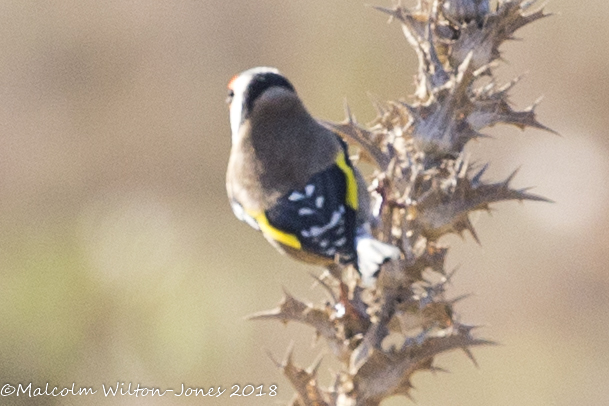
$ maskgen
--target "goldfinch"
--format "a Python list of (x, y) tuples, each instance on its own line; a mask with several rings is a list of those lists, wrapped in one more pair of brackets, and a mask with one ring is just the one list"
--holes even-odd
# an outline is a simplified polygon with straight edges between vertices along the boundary
[(338, 261), (343, 264), (354, 264), (366, 285), (372, 284), (382, 264), (400, 256), (397, 248), (374, 239), (370, 233), (370, 204), (366, 184), (361, 174), (350, 162), (346, 145), (337, 135), (317, 122), (307, 111), (292, 85), (276, 68), (258, 67), (240, 73), (230, 81), (228, 98), (232, 143), (227, 172), (226, 185), (231, 206), (236, 217), (262, 233), (266, 239), (280, 251), (304, 262), (326, 266)]

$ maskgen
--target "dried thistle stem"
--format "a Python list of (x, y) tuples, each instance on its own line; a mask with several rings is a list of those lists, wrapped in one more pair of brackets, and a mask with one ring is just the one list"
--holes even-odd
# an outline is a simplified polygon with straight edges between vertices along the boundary
[[(485, 136), (479, 131), (497, 124), (510, 124), (522, 129), (532, 127), (551, 131), (537, 121), (534, 105), (522, 111), (512, 109), (507, 96), (519, 79), (502, 86), (495, 82), (494, 69), (500, 58), (499, 47), (521, 27), (548, 15), (541, 9), (529, 13), (536, 0), (502, 0), (492, 12), (488, 0), (420, 0), (414, 9), (376, 7), (401, 23), (406, 38), (417, 53), (419, 64), (415, 91), (411, 102), (397, 101), (378, 105), (379, 116), (366, 128), (356, 123), (347, 107), (347, 120), (342, 123), (325, 123), (359, 150), (359, 156), (377, 167), (370, 192), (374, 201), (375, 237), (400, 247), (404, 258), (385, 265), (374, 291), (360, 287), (355, 272), (341, 269), (321, 276), (320, 281), (331, 293), (332, 301), (317, 305), (304, 303), (286, 292), (278, 308), (256, 314), (251, 318), (301, 322), (313, 327), (342, 365), (331, 387), (321, 388), (317, 378), (318, 361), (308, 369), (299, 368), (293, 362), (290, 349), (285, 360), (277, 364), (296, 389), (293, 406), (375, 406), (388, 396), (410, 394), (412, 374), (421, 370), (434, 370), (434, 357), (444, 352), (460, 348), (474, 361), (470, 347), (492, 343), (472, 336), (473, 327), (457, 322), (453, 306), (458, 299), (446, 300), (445, 289), (450, 276), (445, 269), (446, 248), (438, 242), (443, 235), (468, 231), (477, 242), (478, 237), (469, 219), (470, 212), (488, 209), (492, 203), (509, 200), (548, 201), (523, 189), (514, 189), (510, 184), (515, 172), (499, 183), (482, 180), (486, 166), (474, 172), (462, 151), (470, 140)], [(430, 274), (439, 276), (439, 282), (430, 282), (427, 278)], [(390, 335), (394, 338), (390, 346), (387, 339)]]

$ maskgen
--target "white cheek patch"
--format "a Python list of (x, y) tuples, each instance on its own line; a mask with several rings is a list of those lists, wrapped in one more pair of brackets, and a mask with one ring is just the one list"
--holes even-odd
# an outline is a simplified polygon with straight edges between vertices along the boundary
[(230, 121), (232, 138), (232, 142), (236, 143), (238, 136), (239, 129), (241, 124), (243, 109), (245, 89), (251, 80), (251, 75), (243, 75), (234, 80), (232, 87), (234, 95), (230, 107)]
[(271, 72), (279, 74), (277, 69), (269, 67), (257, 67), (248, 70), (242, 73), (231, 84), (231, 88), (233, 92), (233, 98), (230, 105), (230, 122), (232, 137), (232, 142), (235, 143), (238, 139), (239, 127), (240, 129), (243, 114), (244, 104), (244, 97), (246, 90), (254, 76), (260, 73)]

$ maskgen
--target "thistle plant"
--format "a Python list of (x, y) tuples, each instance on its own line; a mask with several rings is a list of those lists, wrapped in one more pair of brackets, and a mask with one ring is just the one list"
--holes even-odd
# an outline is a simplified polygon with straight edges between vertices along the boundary
[(419, 0), (416, 7), (409, 9), (400, 5), (390, 8), (375, 7), (400, 23), (406, 38), (418, 56), (418, 71), (415, 78), (415, 91), (410, 99), (376, 104), (378, 115), (368, 126), (359, 125), (348, 110), (344, 123), (324, 123), (343, 136), (357, 153), (355, 158), (373, 164), (375, 169), (370, 189), (375, 221), (373, 232), (376, 238), (400, 247), (402, 259), (385, 264), (374, 289), (362, 287), (354, 270), (336, 265), (315, 279), (328, 293), (329, 300), (318, 304), (306, 303), (286, 293), (276, 309), (255, 314), (252, 318), (299, 322), (314, 327), (317, 336), (324, 338), (331, 354), (337, 358), (341, 366), (330, 386), (322, 387), (317, 376), (319, 362), (306, 369), (294, 365), (290, 349), (285, 360), (276, 363), (297, 391), (290, 404), (294, 406), (375, 406), (391, 395), (410, 395), (412, 375), (418, 371), (433, 371), (435, 356), (458, 348), (474, 361), (471, 347), (492, 343), (473, 335), (475, 327), (459, 322), (453, 307), (460, 298), (447, 299), (446, 287), (452, 275), (446, 269), (445, 260), (448, 248), (439, 241), (446, 234), (468, 232), (479, 242), (469, 215), (476, 211), (488, 211), (491, 204), (509, 200), (547, 201), (542, 197), (511, 186), (515, 172), (498, 182), (488, 181), (484, 175), (486, 165), (476, 168), (468, 161), (464, 148), (469, 141), (484, 136), (481, 131), (497, 124), (510, 124), (522, 129), (530, 127), (551, 131), (538, 122), (534, 109), (537, 103), (521, 111), (513, 109), (507, 98), (518, 79), (505, 84), (497, 83), (493, 72), (501, 61), (500, 46), (520, 28), (547, 15), (542, 9), (532, 10), (536, 0), (500, 0), (493, 11), (488, 0)]

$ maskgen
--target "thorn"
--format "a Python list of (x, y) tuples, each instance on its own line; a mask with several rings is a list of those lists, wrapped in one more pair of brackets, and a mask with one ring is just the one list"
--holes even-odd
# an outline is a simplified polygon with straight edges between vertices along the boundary
[(525, 112), (529, 112), (533, 113), (533, 117), (532, 119), (533, 123), (528, 123), (529, 126), (544, 130), (556, 135), (561, 136), (560, 133), (559, 133), (552, 129), (538, 122), (535, 117), (535, 108), (540, 104), (544, 97), (543, 95), (537, 99), (528, 107), (523, 111)]
[(282, 363), (278, 362), (273, 355), (270, 350), (265, 348), (266, 349), (264, 349), (267, 355), (277, 368), (282, 368), (284, 367)]
[(385, 113), (386, 115), (387, 111), (385, 107), (383, 106), (382, 102), (378, 100), (378, 97), (377, 97), (370, 92), (366, 92), (373, 105), (377, 111), (377, 113), (382, 117)]
[(472, 139), (476, 140), (481, 139), (489, 139), (493, 140), (497, 138), (497, 137), (479, 132), (478, 131), (474, 131), (474, 136), (473, 134)]
[(471, 181), (472, 185), (476, 185), (479, 184), (482, 176), (488, 168), (489, 167), (489, 163), (486, 163), (476, 174), (472, 179)]
[[(492, 69), (497, 67), (499, 65), (494, 61), (492, 61), (482, 66), (474, 71), (473, 74), (475, 77), (479, 77), (487, 74), (492, 77)], [(494, 81), (494, 77), (492, 80)]]
[(524, 73), (514, 78), (509, 82), (500, 87), (497, 91), (498, 94), (505, 94), (510, 90), (518, 83), (525, 78), (528, 73), (529, 72), (524, 72)]
[(469, 336), (472, 331), (486, 326), (478, 325), (473, 325), (459, 324), (458, 327), (460, 333), (464, 333), (465, 335)]
[(458, 270), (460, 269), (461, 265), (457, 265), (456, 267), (445, 276), (446, 282), (444, 283), (449, 283), (453, 280), (452, 279)]
[(385, 7), (366, 4), (366, 6), (370, 7), (384, 13), (389, 14), (391, 18), (395, 18), (399, 20), (403, 20), (403, 19), (400, 12), (399, 14), (397, 7), (396, 9), (390, 9)]
[[(404, 393), (404, 395), (412, 402), (416, 404), (417, 402), (415, 398), (408, 392)], [(409, 382), (409, 386), (412, 388), (413, 388), (411, 384)]]
[(542, 18), (549, 17), (556, 15), (563, 15), (559, 12), (555, 13), (556, 12), (548, 12), (546, 13), (543, 9), (544, 8), (547, 6), (547, 2), (544, 2), (542, 6), (542, 9), (541, 11), (543, 12)]
[(416, 107), (409, 104), (404, 101), (398, 101), (398, 104), (402, 106), (407, 109), (411, 117), (417, 117), (417, 109)]
[(408, 398), (411, 402), (416, 403), (417, 403), (415, 398), (411, 395), (410, 390), (411, 389), (415, 389), (410, 380), (405, 381), (401, 383), (397, 391), (396, 390), (396, 394), (400, 394)]
[(526, 193), (526, 191), (532, 189), (532, 187), (526, 187), (528, 188), (523, 188), (515, 191), (518, 193), (524, 195), (522, 199), (520, 200), (524, 200), (539, 201), (549, 203), (556, 203), (556, 202), (550, 199), (546, 198), (545, 197), (532, 194)]
[(337, 300), (336, 296), (333, 291), (331, 287), (319, 277), (312, 273), (313, 272), (308, 272), (308, 273), (315, 281), (312, 287), (313, 289), (317, 283), (318, 284), (322, 286), (329, 294), (330, 295), (334, 305), (335, 303), (336, 305)]
[(471, 61), (473, 57), (474, 51), (470, 51), (465, 58), (462, 63), (458, 66), (457, 71), (458, 71), (456, 80), (458, 84), (462, 82), (464, 77), (468, 70), (469, 70)]
[(289, 345), (286, 351), (286, 355), (285, 355), (283, 363), (282, 362), (283, 367), (293, 365), (293, 361), (294, 341), (292, 340)]
[(308, 367), (306, 371), (313, 377), (315, 377), (316, 376), (323, 358), (323, 354), (319, 354), (310, 367)]
[(355, 119), (348, 104), (346, 97), (344, 100), (344, 109), (348, 124), (353, 124), (355, 123)]
[(531, 104), (526, 110), (527, 111), (534, 111), (536, 107), (540, 104), (544, 97), (543, 95), (542, 95)]
[(455, 298), (447, 302), (452, 305), (453, 305), (458, 302), (473, 296), (473, 294), (469, 293), (470, 294), (465, 294), (458, 296)]
[(433, 34), (431, 26), (431, 18), (426, 27), (425, 33), (426, 39), (429, 44), (429, 61), (433, 64), (434, 70), (434, 79), (440, 80), (439, 84), (434, 80), (432, 84), (435, 88), (439, 88), (448, 82), (449, 77), (444, 68), (437, 54), (433, 38)]
[(253, 314), (247, 316), (246, 315), (244, 319), (248, 321), (253, 320), (277, 319), (285, 325), (287, 325), (290, 320), (289, 318), (281, 317), (286, 314), (281, 310), (281, 303), (279, 306), (273, 309), (264, 311), (257, 312)]
[(503, 183), (503, 185), (505, 188), (509, 188), (509, 185), (510, 183), (516, 175), (521, 168), (522, 167), (519, 167), (513, 171)]
[(469, 359), (470, 359), (477, 369), (478, 367), (479, 369), (479, 365), (476, 360), (472, 353), (468, 347), (461, 347), (461, 348)]
[(533, 127), (549, 132), (552, 134), (562, 137), (562, 135), (558, 132), (538, 122), (537, 121)]
[(462, 167), (458, 175), (459, 178), (464, 178), (466, 175), (471, 165), (470, 159), (471, 161), (471, 156), (472, 155), (468, 154), (464, 156)]
[(464, 225), (469, 232), (477, 243), (477, 244), (481, 246), (481, 243), (479, 238), (469, 218), (470, 217), (466, 217), (464, 221)]
[(431, 373), (435, 375), (435, 373), (439, 372), (444, 373), (450, 373), (450, 371), (441, 367), (433, 366), (432, 365), (429, 369)]

